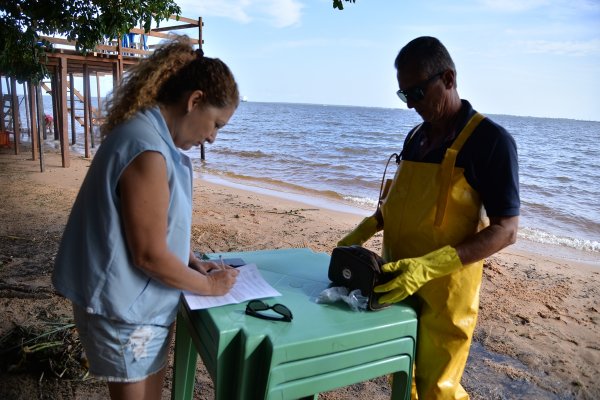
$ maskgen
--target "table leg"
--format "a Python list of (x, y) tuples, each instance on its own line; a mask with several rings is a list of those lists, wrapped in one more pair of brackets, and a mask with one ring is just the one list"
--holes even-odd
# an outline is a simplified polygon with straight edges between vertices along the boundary
[(409, 376), (406, 371), (400, 371), (393, 374), (391, 381), (391, 387), (392, 391), (391, 398), (393, 400), (403, 400), (411, 398), (410, 387), (411, 382), (408, 378)]
[(187, 323), (184, 318), (178, 315), (176, 326), (176, 336), (174, 362), (174, 367), (172, 383), (172, 391), (171, 400), (192, 400), (195, 379), (196, 365), (198, 353), (195, 348), (188, 329)]

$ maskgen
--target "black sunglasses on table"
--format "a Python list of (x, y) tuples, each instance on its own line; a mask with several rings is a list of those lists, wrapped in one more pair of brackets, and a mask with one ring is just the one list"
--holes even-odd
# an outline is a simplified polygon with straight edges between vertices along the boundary
[[(246, 307), (245, 313), (251, 316), (262, 319), (278, 321), (291, 322), (293, 317), (292, 313), (287, 307), (283, 305), (278, 303), (271, 306), (267, 304), (260, 300), (251, 300)], [(280, 317), (267, 314), (262, 312), (271, 310), (276, 313), (280, 315)]]
[(401, 100), (405, 103), (407, 103), (409, 99), (415, 102), (422, 100), (425, 96), (425, 91), (428, 85), (436, 79), (440, 77), (445, 71), (441, 71), (431, 76), (425, 80), (407, 89), (399, 89), (396, 93)]

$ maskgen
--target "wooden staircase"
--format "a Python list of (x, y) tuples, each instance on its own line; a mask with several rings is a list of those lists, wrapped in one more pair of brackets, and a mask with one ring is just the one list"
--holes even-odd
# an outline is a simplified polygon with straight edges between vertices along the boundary
[[(67, 96), (68, 103), (67, 110), (69, 115), (73, 107), (75, 110), (75, 120), (82, 126), (84, 126), (84, 118), (83, 113), (84, 97), (78, 90), (74, 88), (73, 93), (75, 97), (75, 105), (70, 104), (70, 100), (71, 96)], [(91, 119), (93, 125), (102, 125), (104, 118), (98, 108), (91, 106)], [(51, 89), (48, 85), (49, 82), (41, 82), (41, 87), (46, 91), (46, 95), (47, 94), (53, 95)], [(69, 93), (71, 89), (68, 85), (67, 88), (67, 93)], [(77, 115), (78, 110), (82, 112), (82, 115)], [(78, 109), (77, 105), (82, 106)]]
[(3, 124), (1, 125), (5, 128), (0, 133), (0, 148), (9, 148), (11, 147), (9, 135), (9, 131), (12, 131), (12, 99), (11, 95), (2, 95), (2, 108), (3, 112), (2, 116), (3, 120)]
[(12, 96), (9, 94), (5, 94), (2, 98), (3, 115), (4, 121), (4, 126), (6, 131), (13, 131), (13, 126), (12, 103)]

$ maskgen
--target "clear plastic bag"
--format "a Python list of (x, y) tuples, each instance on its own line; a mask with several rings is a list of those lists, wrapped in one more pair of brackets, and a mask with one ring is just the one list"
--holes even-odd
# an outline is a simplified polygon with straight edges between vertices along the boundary
[(348, 304), (353, 311), (363, 311), (367, 309), (368, 303), (368, 298), (362, 295), (360, 289), (353, 290), (349, 292), (347, 288), (343, 287), (331, 287), (322, 291), (317, 298), (315, 302), (324, 304), (337, 302), (341, 300)]

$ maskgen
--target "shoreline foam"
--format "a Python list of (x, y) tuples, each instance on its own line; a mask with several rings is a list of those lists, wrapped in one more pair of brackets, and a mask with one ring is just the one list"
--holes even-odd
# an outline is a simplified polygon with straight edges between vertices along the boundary
[(195, 178), (202, 181), (209, 182), (217, 185), (229, 187), (241, 190), (265, 195), (305, 204), (306, 205), (324, 208), (332, 211), (350, 214), (360, 216), (367, 216), (373, 213), (373, 210), (364, 209), (353, 205), (331, 199), (325, 197), (307, 193), (302, 193), (294, 191), (287, 191), (277, 187), (266, 187), (258, 184), (254, 185), (247, 182), (242, 183), (220, 177), (213, 174), (201, 173)]
[[(271, 197), (275, 199), (285, 200), (311, 207), (318, 207), (355, 217), (357, 216), (364, 217), (372, 214), (374, 210), (365, 209), (348, 204), (312, 194), (306, 194), (289, 191), (274, 187), (268, 188), (246, 182), (237, 182), (207, 173), (198, 173), (196, 179), (216, 185), (232, 188), (244, 192), (249, 192)], [(529, 228), (520, 228), (517, 241), (515, 244), (501, 251), (501, 253), (518, 254), (529, 256), (546, 257), (550, 256), (563, 261), (572, 263), (579, 267), (600, 271), (600, 255), (595, 251), (588, 251), (552, 242), (534, 240), (522, 232), (529, 230)]]

